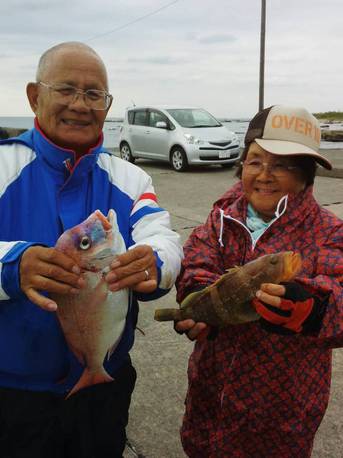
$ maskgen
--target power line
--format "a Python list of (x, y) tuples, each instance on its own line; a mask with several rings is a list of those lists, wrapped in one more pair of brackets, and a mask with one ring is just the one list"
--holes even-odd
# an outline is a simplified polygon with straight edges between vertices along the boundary
[(181, 0), (174, 0), (174, 1), (167, 4), (147, 14), (137, 18), (127, 23), (112, 30), (94, 36), (86, 40), (86, 42), (88, 42), (97, 38), (105, 36), (113, 33), (123, 29), (146, 18), (152, 16), (165, 9), (171, 6), (180, 1)]

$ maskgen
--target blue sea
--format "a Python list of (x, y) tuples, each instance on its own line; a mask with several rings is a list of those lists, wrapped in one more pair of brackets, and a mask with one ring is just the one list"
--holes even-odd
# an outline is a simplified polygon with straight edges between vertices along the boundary
[[(104, 146), (108, 148), (117, 148), (119, 143), (119, 130), (122, 123), (122, 120), (118, 118), (109, 118), (105, 121), (104, 130)], [(235, 132), (239, 138), (242, 146), (245, 134), (249, 123), (249, 119), (234, 119), (226, 118), (220, 121), (231, 131)], [(24, 128), (29, 129), (33, 127), (34, 117), (0, 117), (0, 127)], [(343, 142), (327, 142), (321, 141), (321, 148), (326, 149), (343, 149)]]

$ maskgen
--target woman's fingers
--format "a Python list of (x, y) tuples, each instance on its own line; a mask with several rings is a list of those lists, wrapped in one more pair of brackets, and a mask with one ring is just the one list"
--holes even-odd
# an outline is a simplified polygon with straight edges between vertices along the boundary
[(256, 297), (261, 301), (272, 306), (276, 307), (280, 306), (281, 301), (281, 297), (283, 297), (285, 293), (285, 287), (282, 285), (269, 283), (265, 283), (260, 286), (260, 290), (256, 291)]
[(285, 294), (286, 290), (284, 285), (280, 284), (267, 283), (263, 283), (262, 285), (261, 283), (260, 290), (263, 292), (270, 294), (270, 295), (282, 297)]
[(188, 338), (191, 340), (196, 340), (202, 338), (205, 331), (208, 328), (206, 324), (204, 323), (198, 322), (200, 323), (196, 323), (194, 327), (189, 331), (187, 333)]
[(201, 337), (203, 332), (206, 330), (208, 330), (208, 326), (204, 323), (200, 322), (196, 323), (194, 320), (188, 319), (187, 320), (183, 320), (176, 323), (175, 325), (175, 329), (180, 332), (185, 332), (190, 340), (195, 340)]

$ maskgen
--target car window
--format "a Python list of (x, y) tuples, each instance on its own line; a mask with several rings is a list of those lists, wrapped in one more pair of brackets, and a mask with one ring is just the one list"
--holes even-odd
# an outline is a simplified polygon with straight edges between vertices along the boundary
[(134, 115), (134, 111), (133, 110), (129, 110), (131, 111), (128, 111), (128, 122), (129, 124), (133, 124)]
[(145, 110), (138, 110), (134, 112), (134, 116), (133, 123), (135, 125), (141, 125), (146, 126), (147, 124), (147, 111)]
[(167, 109), (168, 113), (183, 127), (193, 128), (208, 127), (216, 127), (221, 126), (221, 123), (217, 121), (214, 117), (204, 110), (200, 109)]
[(155, 127), (157, 122), (164, 121), (168, 126), (168, 121), (165, 115), (164, 116), (161, 112), (155, 111), (150, 111), (149, 122), (149, 126), (154, 127)]
[(210, 115), (206, 111), (200, 110), (192, 110), (193, 119), (195, 127), (196, 126), (202, 125), (217, 126), (218, 122)]

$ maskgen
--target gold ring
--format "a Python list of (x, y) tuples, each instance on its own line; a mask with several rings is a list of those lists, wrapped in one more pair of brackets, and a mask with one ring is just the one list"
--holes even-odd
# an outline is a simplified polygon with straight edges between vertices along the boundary
[(145, 278), (146, 282), (149, 278), (149, 271), (148, 270), (144, 270), (145, 276), (146, 274), (146, 280)]

